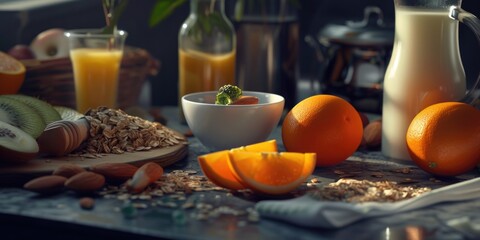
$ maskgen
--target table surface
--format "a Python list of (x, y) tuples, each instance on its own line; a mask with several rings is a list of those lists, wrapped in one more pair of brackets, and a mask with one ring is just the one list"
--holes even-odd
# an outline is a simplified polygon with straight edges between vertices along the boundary
[[(168, 195), (151, 200), (134, 199), (130, 202), (141, 206), (133, 217), (127, 217), (118, 210), (125, 206), (125, 201), (117, 198), (107, 198), (95, 195), (95, 207), (90, 210), (83, 210), (79, 205), (79, 196), (72, 192), (68, 192), (47, 196), (42, 196), (19, 188), (3, 187), (0, 191), (0, 221), (1, 239), (21, 239), (40, 236), (52, 239), (212, 239), (430, 239), (464, 239), (472, 236), (449, 227), (446, 223), (451, 220), (465, 217), (480, 220), (480, 199), (474, 201), (438, 204), (427, 208), (384, 217), (367, 219), (337, 230), (306, 228), (268, 219), (253, 221), (248, 218), (248, 214), (224, 214), (202, 220), (193, 217), (196, 209), (180, 210), (174, 207), (154, 206), (152, 202), (166, 200)], [(324, 182), (331, 182), (347, 175), (354, 178), (363, 179), (406, 181), (435, 188), (479, 176), (477, 170), (455, 178), (443, 179), (434, 178), (417, 168), (409, 162), (402, 162), (386, 159), (378, 152), (362, 152), (358, 151), (346, 161), (337, 166), (326, 168), (317, 168), (312, 176)], [(240, 194), (233, 194), (226, 191), (216, 190), (189, 194), (186, 201), (193, 199), (212, 205), (215, 209), (226, 206), (240, 213), (252, 208), (257, 201), (269, 198), (246, 193)], [(189, 156), (164, 170), (168, 172), (179, 169), (184, 170), (196, 170), (198, 175), (202, 174), (196, 159), (198, 155), (209, 152), (195, 137), (189, 137)], [(161, 110), (167, 121), (167, 126), (180, 132), (188, 130), (187, 126), (178, 122), (178, 107), (166, 107)], [(284, 150), (280, 135), (281, 128), (277, 127), (269, 138), (276, 139), (280, 150)], [(185, 223), (179, 223), (172, 218), (172, 213), (180, 213), (187, 218)], [(412, 169), (408, 174), (397, 170), (406, 167)], [(283, 198), (294, 198), (293, 194)]]

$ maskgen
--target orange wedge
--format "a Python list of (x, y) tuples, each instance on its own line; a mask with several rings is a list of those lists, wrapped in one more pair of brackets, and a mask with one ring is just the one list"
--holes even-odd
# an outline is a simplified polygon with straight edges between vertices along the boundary
[(20, 62), (11, 56), (3, 52), (0, 52), (0, 94), (16, 94), (20, 89), (24, 81), (25, 77), (26, 70), (24, 65)]
[(231, 169), (243, 184), (252, 190), (263, 194), (274, 195), (285, 194), (299, 187), (314, 171), (316, 164), (316, 153), (272, 152), (253, 152), (229, 151), (229, 161)]
[(212, 182), (218, 186), (232, 190), (240, 190), (246, 188), (238, 179), (232, 172), (228, 162), (228, 156), (229, 151), (261, 151), (272, 152), (277, 151), (277, 147), (276, 140), (270, 140), (263, 142), (254, 144), (237, 148), (230, 150), (225, 150), (203, 155), (198, 157), (198, 161), (203, 172), (206, 177)]

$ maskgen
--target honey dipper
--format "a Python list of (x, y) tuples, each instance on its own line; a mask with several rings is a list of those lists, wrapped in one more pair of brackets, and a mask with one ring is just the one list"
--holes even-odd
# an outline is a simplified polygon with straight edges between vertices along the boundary
[(39, 146), (41, 155), (54, 156), (62, 156), (66, 155), (70, 153), (80, 146), (80, 145), (88, 136), (89, 125), (87, 120), (85, 118), (81, 118), (75, 121), (71, 120), (61, 120), (53, 122), (47, 125), (43, 133), (37, 139)]

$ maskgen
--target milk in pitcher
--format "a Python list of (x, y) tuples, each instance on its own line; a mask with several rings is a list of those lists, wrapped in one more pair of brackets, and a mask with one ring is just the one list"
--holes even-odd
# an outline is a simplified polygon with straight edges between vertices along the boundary
[(406, 7), (402, 8), (398, 7), (396, 11), (396, 29), (394, 46), (391, 59), (385, 75), (384, 86), (382, 126), (382, 153), (388, 157), (407, 160), (411, 159), (408, 153), (405, 137), (409, 125), (416, 114), (426, 107), (435, 103), (460, 100), (465, 94), (466, 88), (465, 75), (459, 54), (458, 43), (458, 21), (449, 18), (448, 9), (438, 10), (420, 10)]

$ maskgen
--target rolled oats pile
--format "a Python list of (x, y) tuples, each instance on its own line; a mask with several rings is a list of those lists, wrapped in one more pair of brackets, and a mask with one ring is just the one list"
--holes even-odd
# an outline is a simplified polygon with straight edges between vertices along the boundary
[(415, 197), (427, 192), (431, 191), (431, 189), (426, 187), (420, 187), (418, 188), (410, 186), (399, 186), (396, 182), (388, 181), (376, 181), (376, 182), (365, 180), (345, 179), (341, 179), (336, 182), (320, 187), (311, 192), (312, 196), (320, 200), (334, 201), (353, 202), (357, 203), (362, 202), (393, 202), (407, 199)]
[(105, 107), (100, 107), (89, 111), (84, 115), (90, 125), (89, 136), (80, 149), (81, 153), (97, 154), (108, 153), (113, 153), (120, 154), (126, 152), (131, 152), (171, 146), (179, 144), (186, 144), (186, 139), (172, 130), (157, 122), (152, 122), (135, 116), (127, 115), (124, 111), (117, 109), (113, 109)]

